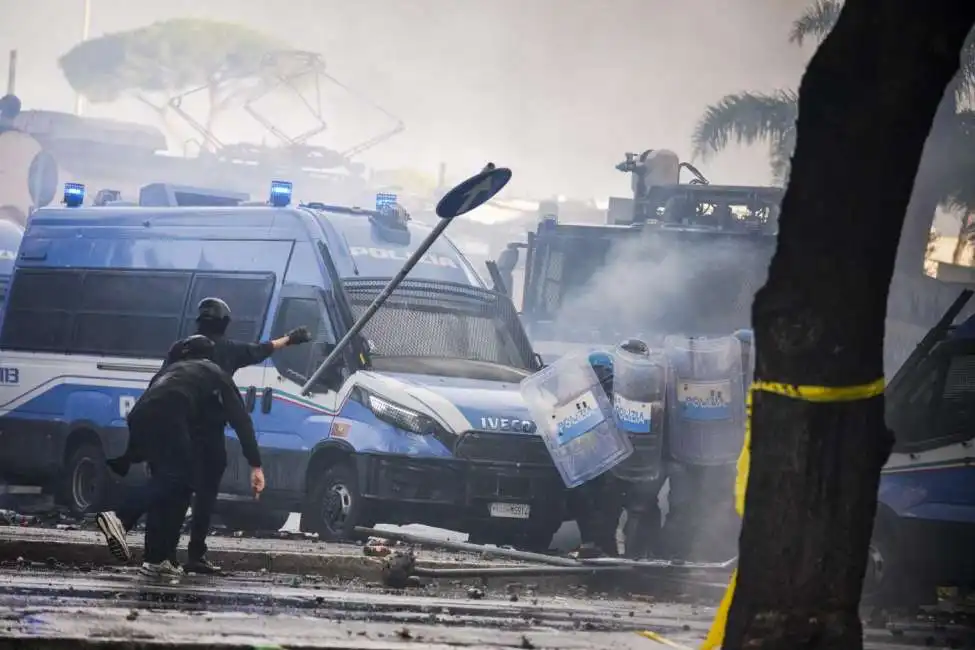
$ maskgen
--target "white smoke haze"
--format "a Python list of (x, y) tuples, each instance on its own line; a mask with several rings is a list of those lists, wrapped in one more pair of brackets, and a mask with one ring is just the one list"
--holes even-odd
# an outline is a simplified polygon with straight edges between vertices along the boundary
[[(668, 233), (634, 234), (633, 238), (616, 243), (609, 251), (605, 264), (584, 284), (567, 295), (555, 318), (555, 340), (578, 340), (580, 334), (588, 334), (591, 340), (609, 344), (623, 338), (638, 337), (656, 348), (662, 345), (664, 335), (673, 334), (723, 336), (749, 324), (751, 303), (754, 293), (764, 280), (766, 271), (761, 258), (736, 241), (719, 241), (696, 243), (686, 241), (658, 244), (663, 255), (659, 257), (649, 254), (648, 239), (668, 237)], [(563, 264), (590, 266), (581, 260), (569, 257)]]
[[(321, 53), (332, 75), (370, 97), (405, 122), (407, 131), (363, 155), (362, 161), (374, 167), (410, 166), (435, 176), (438, 163), (446, 161), (451, 177), (462, 177), (491, 161), (513, 167), (516, 175), (506, 195), (596, 197), (627, 194), (629, 178), (612, 168), (625, 151), (669, 147), (689, 159), (691, 131), (704, 106), (726, 93), (747, 89), (772, 90), (796, 85), (809, 54), (787, 43), (789, 22), (806, 3), (799, 0), (687, 0), (676, 4), (668, 0), (573, 0), (497, 0), (488, 4), (450, 0), (290, 0), (282, 3), (269, 0), (92, 0), (91, 37), (178, 17), (205, 18), (243, 24), (284, 40), (289, 46)], [(0, 51), (19, 49), (18, 90), (26, 108), (72, 111), (75, 100), (55, 61), (81, 38), (83, 0), (0, 0)], [(326, 108), (330, 129), (314, 143), (338, 147), (387, 126), (369, 107), (346, 107), (335, 97)], [(701, 167), (715, 182), (764, 184), (769, 180), (766, 151), (758, 146), (750, 150), (730, 150)], [(275, 140), (240, 110), (217, 123), (217, 135), (225, 142)], [(87, 114), (158, 124), (156, 116), (133, 100), (88, 106)], [(294, 134), (308, 115), (304, 107), (275, 105), (278, 128)], [(183, 144), (173, 137), (171, 147), (179, 151)]]

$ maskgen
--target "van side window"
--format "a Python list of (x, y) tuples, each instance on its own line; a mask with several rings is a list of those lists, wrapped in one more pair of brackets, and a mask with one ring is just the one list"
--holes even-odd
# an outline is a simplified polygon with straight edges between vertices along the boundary
[(975, 437), (975, 355), (968, 354), (953, 357), (949, 363), (938, 421), (938, 437), (947, 440), (964, 441)]
[(216, 296), (226, 301), (234, 315), (227, 335), (238, 340), (256, 341), (261, 334), (274, 286), (274, 274), (174, 271), (151, 271), (136, 269), (19, 269), (7, 298), (6, 313), (0, 343), (3, 349), (129, 357), (164, 358), (173, 341), (194, 332), (197, 304), (205, 296)]
[(80, 302), (84, 272), (79, 270), (23, 269), (17, 271), (6, 301), (4, 322), (0, 345), (3, 349), (46, 352), (66, 352), (69, 345), (73, 313)]
[(85, 273), (79, 306), (75, 314), (72, 340), (67, 352), (73, 353), (112, 356), (164, 357), (170, 345), (178, 338), (187, 294), (192, 274), (188, 272), (108, 271), (90, 270)]
[(302, 381), (311, 376), (315, 369), (312, 365), (320, 363), (324, 346), (330, 338), (329, 331), (324, 322), (320, 303), (312, 298), (292, 298), (283, 298), (279, 309), (271, 337), (276, 338), (283, 336), (292, 329), (303, 326), (309, 329), (313, 343), (309, 345), (289, 346), (275, 353), (272, 358), (276, 368), (284, 376), (294, 380)]
[(201, 300), (207, 297), (216, 297), (225, 301), (231, 309), (232, 319), (225, 336), (235, 340), (247, 342), (255, 342), (260, 338), (275, 282), (275, 274), (265, 273), (260, 274), (248, 273), (197, 273), (194, 278), (190, 299), (187, 303), (180, 337), (189, 336), (196, 331), (197, 306)]

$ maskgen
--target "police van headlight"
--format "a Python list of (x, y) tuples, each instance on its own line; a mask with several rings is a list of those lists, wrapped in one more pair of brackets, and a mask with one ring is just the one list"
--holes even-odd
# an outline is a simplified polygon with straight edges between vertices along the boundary
[(429, 416), (395, 403), (385, 398), (379, 397), (359, 387), (355, 390), (352, 397), (371, 411), (379, 419), (400, 429), (421, 435), (433, 435), (439, 438), (441, 434), (447, 434), (443, 427)]

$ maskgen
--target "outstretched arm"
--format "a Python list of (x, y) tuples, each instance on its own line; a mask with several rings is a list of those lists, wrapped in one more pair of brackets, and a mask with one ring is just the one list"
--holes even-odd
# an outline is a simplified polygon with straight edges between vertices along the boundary
[(305, 343), (311, 340), (310, 334), (306, 328), (300, 327), (279, 338), (259, 343), (249, 343), (229, 342), (229, 354), (234, 368), (239, 369), (261, 363), (270, 357), (272, 353), (290, 345)]

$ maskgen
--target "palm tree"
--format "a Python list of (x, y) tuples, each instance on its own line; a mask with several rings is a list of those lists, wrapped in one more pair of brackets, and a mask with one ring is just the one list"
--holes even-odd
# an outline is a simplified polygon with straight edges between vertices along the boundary
[[(767, 142), (770, 148), (770, 165), (775, 182), (784, 183), (788, 175), (789, 162), (795, 143), (795, 122), (798, 115), (797, 93), (793, 90), (781, 90), (771, 93), (745, 92), (727, 95), (707, 109), (697, 124), (693, 138), (696, 157), (705, 158), (724, 149), (733, 140), (738, 144), (752, 145), (758, 142)], [(818, 0), (793, 23), (789, 38), (789, 42), (802, 46), (809, 37), (819, 42), (829, 33), (835, 23), (842, 5), (836, 0)]]
[[(952, 86), (954, 101), (938, 114), (932, 137), (937, 144), (928, 148), (938, 152), (923, 159), (905, 229), (905, 238), (917, 239), (905, 253), (909, 258), (914, 252), (922, 264), (933, 214), (938, 205), (970, 214), (975, 213), (975, 114), (970, 108), (975, 102), (975, 41), (970, 39), (963, 56), (961, 72)], [(776, 183), (784, 183), (788, 176), (789, 163), (795, 143), (795, 121), (798, 115), (797, 94), (794, 90), (780, 90), (772, 93), (745, 92), (728, 95), (707, 108), (697, 124), (693, 137), (695, 157), (704, 159), (723, 150), (732, 142), (749, 145), (761, 142), (769, 145), (771, 170)], [(791, 43), (801, 46), (809, 40), (821, 42), (834, 26), (842, 7), (841, 0), (817, 0), (793, 22), (789, 37)], [(956, 249), (957, 259), (970, 235), (963, 228)]]
[(771, 168), (775, 182), (784, 183), (788, 175), (789, 163), (795, 144), (795, 122), (798, 114), (797, 93), (791, 90), (782, 90), (768, 94), (745, 92), (725, 96), (717, 103), (708, 107), (697, 125), (693, 138), (696, 157), (704, 158), (725, 148), (733, 138), (737, 144), (752, 144), (761, 141), (769, 143)]

